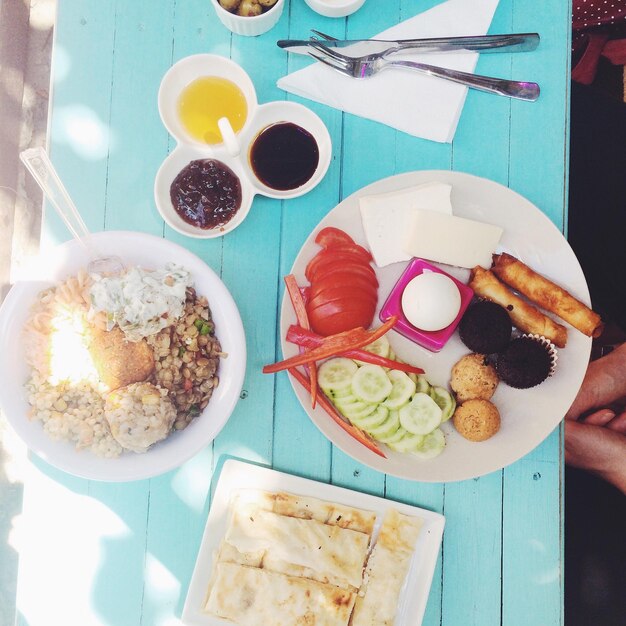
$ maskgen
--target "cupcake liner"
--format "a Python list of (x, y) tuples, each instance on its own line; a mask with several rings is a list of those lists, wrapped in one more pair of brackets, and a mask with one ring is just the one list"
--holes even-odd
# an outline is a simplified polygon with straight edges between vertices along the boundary
[(551, 363), (551, 368), (548, 377), (552, 376), (555, 373), (558, 359), (558, 352), (556, 347), (554, 343), (553, 343), (543, 335), (533, 334), (525, 334), (520, 335), (523, 337), (529, 338), (536, 341), (540, 343), (546, 348), (550, 355)]

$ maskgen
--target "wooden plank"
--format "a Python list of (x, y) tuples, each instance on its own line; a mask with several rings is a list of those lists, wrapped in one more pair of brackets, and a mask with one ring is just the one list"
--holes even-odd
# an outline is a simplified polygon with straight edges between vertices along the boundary
[[(70, 47), (55, 46), (53, 53), (52, 113), (50, 123), (50, 155), (69, 193), (81, 213), (88, 228), (94, 231), (103, 230), (107, 187), (107, 161), (109, 154), (110, 91), (113, 68), (115, 37), (115, 4), (94, 2), (78, 3), (59, 3), (55, 38)], [(45, 227), (42, 238), (42, 249), (66, 240), (71, 237), (53, 210), (45, 211)]]

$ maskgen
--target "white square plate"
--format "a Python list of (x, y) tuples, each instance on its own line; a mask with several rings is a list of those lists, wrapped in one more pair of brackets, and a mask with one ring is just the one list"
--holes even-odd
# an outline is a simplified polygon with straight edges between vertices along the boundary
[(442, 515), (421, 508), (302, 478), (236, 460), (229, 459), (224, 463), (217, 485), (182, 614), (182, 622), (187, 626), (224, 626), (233, 623), (204, 613), (201, 608), (204, 602), (216, 550), (227, 530), (229, 504), (234, 491), (240, 489), (259, 489), (271, 492), (287, 492), (292, 494), (312, 497), (376, 512), (377, 520), (373, 535), (375, 541), (382, 518), (387, 509), (394, 508), (402, 513), (422, 518), (424, 522), (401, 594), (395, 626), (421, 626), (441, 542), (445, 521)]

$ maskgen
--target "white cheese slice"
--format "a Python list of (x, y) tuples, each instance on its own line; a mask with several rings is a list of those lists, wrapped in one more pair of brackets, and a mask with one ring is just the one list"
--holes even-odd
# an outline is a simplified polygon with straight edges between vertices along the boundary
[(460, 267), (471, 268), (476, 266), (491, 267), (491, 256), (495, 251), (503, 231), (501, 227), (468, 219), (426, 210), (418, 210), (415, 214), (403, 247), (406, 254), (411, 256)]
[(393, 263), (411, 260), (411, 256), (404, 252), (403, 246), (415, 212), (419, 209), (441, 212), (448, 215), (453, 214), (450, 199), (451, 185), (434, 182), (383, 194), (366, 196), (359, 199), (360, 210), (365, 234), (376, 265), (380, 267)]

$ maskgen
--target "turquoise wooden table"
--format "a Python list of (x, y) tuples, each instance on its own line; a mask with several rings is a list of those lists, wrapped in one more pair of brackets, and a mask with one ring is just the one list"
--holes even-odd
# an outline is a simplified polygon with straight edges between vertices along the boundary
[[(452, 169), (490, 178), (526, 196), (563, 229), (566, 217), (570, 6), (567, 2), (501, 0), (490, 32), (540, 32), (543, 43), (532, 55), (485, 55), (477, 65), (479, 73), (536, 80), (542, 87), (541, 99), (533, 105), (470, 91), (453, 144), (436, 144), (286, 94), (275, 86), (278, 78), (309, 62), (276, 48), (276, 39), (306, 36), (311, 27), (340, 36), (368, 36), (437, 4), (434, 0), (367, 0), (363, 9), (348, 19), (331, 20), (314, 14), (302, 0), (290, 0), (277, 27), (256, 39), (232, 35), (219, 23), (208, 0), (149, 1), (60, 0), (54, 47), (50, 147), (52, 157), (91, 230), (136, 230), (172, 239), (193, 251), (220, 274), (239, 306), (247, 333), (248, 367), (241, 399), (228, 423), (213, 444), (177, 470), (154, 479), (124, 484), (108, 484), (75, 479), (33, 457), (25, 483), (24, 509), (15, 540), (21, 554), (18, 584), (18, 624), (34, 626), (57, 624), (129, 626), (178, 624), (209, 506), (214, 468), (224, 454), (254, 460), (284, 471), (444, 512), (448, 522), (424, 620), (426, 626), (546, 626), (563, 623), (562, 448), (559, 429), (527, 457), (504, 469), (478, 479), (448, 484), (422, 484), (389, 477), (360, 465), (331, 445), (310, 421), (298, 403), (285, 375), (262, 376), (260, 366), (281, 356), (277, 331), (281, 284), (307, 234), (338, 201), (367, 184), (393, 174), (422, 169)], [(257, 197), (245, 224), (223, 238), (201, 241), (186, 238), (165, 227), (155, 208), (152, 189), (155, 172), (174, 144), (157, 115), (156, 97), (161, 77), (176, 60), (203, 51), (229, 56), (243, 66), (255, 84), (260, 102), (293, 98), (311, 107), (327, 124), (334, 146), (331, 166), (323, 182), (309, 194), (287, 202)], [(53, 214), (45, 215), (43, 246), (68, 239), (67, 233)]]

